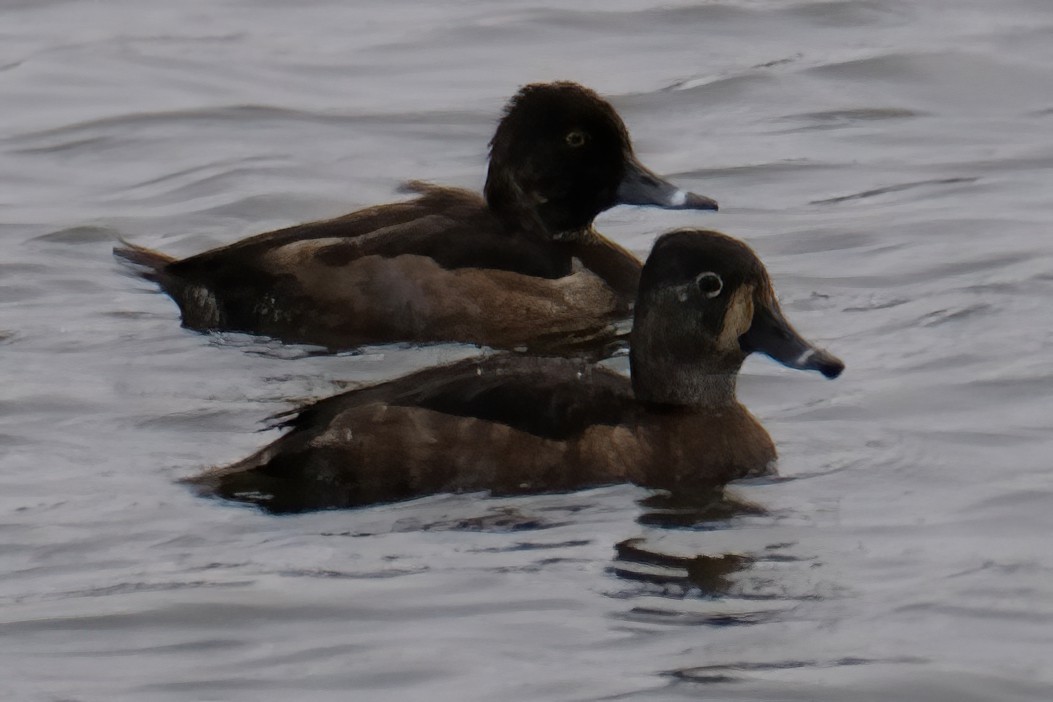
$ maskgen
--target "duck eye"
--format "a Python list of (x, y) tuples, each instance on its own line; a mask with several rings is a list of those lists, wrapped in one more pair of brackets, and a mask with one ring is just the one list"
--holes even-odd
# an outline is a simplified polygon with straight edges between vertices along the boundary
[(705, 272), (696, 277), (695, 281), (697, 286), (706, 298), (713, 298), (719, 295), (723, 288), (723, 282), (721, 277), (717, 273), (711, 272)]
[(566, 143), (572, 148), (578, 148), (584, 145), (586, 141), (586, 134), (580, 130), (573, 130), (568, 133), (565, 138)]

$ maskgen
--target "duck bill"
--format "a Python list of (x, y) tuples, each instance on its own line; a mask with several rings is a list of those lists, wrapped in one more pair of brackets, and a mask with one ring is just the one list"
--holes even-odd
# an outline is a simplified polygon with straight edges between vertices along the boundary
[(844, 363), (835, 356), (826, 351), (815, 346), (800, 336), (785, 319), (777, 306), (771, 307), (757, 303), (750, 329), (739, 340), (741, 349), (746, 353), (755, 352), (763, 353), (786, 366), (795, 369), (817, 371), (829, 379), (838, 377), (844, 369)]
[(718, 203), (711, 198), (683, 190), (654, 173), (641, 164), (635, 156), (629, 155), (626, 160), (626, 172), (617, 191), (618, 204), (660, 207), (666, 209), (693, 210), (718, 210)]

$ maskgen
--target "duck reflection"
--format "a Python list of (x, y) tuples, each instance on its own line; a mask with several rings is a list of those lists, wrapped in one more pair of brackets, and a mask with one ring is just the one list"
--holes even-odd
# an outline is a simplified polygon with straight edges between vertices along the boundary
[(722, 485), (699, 491), (660, 492), (643, 499), (638, 503), (645, 509), (638, 518), (638, 522), (643, 525), (667, 528), (687, 528), (698, 530), (722, 528), (727, 520), (737, 516), (754, 515), (761, 515), (765, 513), (764, 508), (727, 493)]
[[(645, 541), (642, 537), (624, 541), (615, 545), (616, 555), (615, 563), (611, 568), (611, 572), (623, 579), (654, 584), (696, 588), (706, 595), (727, 595), (732, 585), (732, 581), (729, 576), (750, 566), (754, 558), (737, 554), (678, 556), (651, 551), (644, 547)], [(649, 569), (640, 569), (633, 566), (648, 565)]]
[[(731, 576), (750, 567), (755, 561), (756, 557), (735, 553), (677, 555), (661, 552), (647, 537), (634, 537), (615, 544), (615, 558), (609, 572), (626, 581), (661, 586), (667, 593), (671, 589), (679, 593), (695, 590), (706, 596), (728, 595), (734, 582)], [(721, 487), (689, 494), (662, 492), (642, 499), (639, 503), (643, 510), (637, 520), (642, 525), (667, 529), (702, 531), (724, 528), (732, 517), (764, 514), (763, 508), (728, 494)]]

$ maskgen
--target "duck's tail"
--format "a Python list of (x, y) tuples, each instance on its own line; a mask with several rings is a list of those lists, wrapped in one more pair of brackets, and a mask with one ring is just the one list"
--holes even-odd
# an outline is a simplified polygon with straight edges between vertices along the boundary
[(132, 244), (122, 239), (121, 244), (113, 249), (114, 256), (127, 262), (139, 268), (139, 273), (144, 279), (163, 284), (165, 280), (164, 269), (176, 260), (174, 257), (143, 247)]

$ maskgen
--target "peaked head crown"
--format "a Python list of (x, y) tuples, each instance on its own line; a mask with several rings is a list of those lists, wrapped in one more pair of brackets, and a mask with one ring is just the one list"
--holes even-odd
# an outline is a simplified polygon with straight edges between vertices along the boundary
[(554, 137), (564, 137), (570, 128), (592, 128), (598, 130), (594, 137), (608, 139), (617, 147), (631, 151), (631, 141), (623, 122), (611, 104), (591, 89), (571, 81), (559, 81), (550, 83), (537, 83), (524, 86), (506, 105), (501, 121), (491, 142), (491, 156), (497, 155), (504, 149), (516, 146), (517, 139), (511, 134), (532, 134), (535, 138)]
[(524, 229), (541, 229), (544, 234), (553, 237), (587, 229), (599, 213), (619, 203), (686, 209), (717, 209), (714, 200), (682, 191), (642, 166), (634, 155), (628, 131), (615, 109), (595, 92), (571, 81), (526, 85), (509, 101), (490, 145), (490, 162), (485, 192), (489, 206), (509, 223)]
[(702, 273), (711, 272), (720, 275), (723, 281), (723, 293), (730, 293), (744, 284), (751, 284), (771, 293), (771, 282), (766, 270), (760, 260), (749, 246), (738, 240), (716, 231), (704, 230), (682, 229), (663, 234), (655, 243), (641, 275), (641, 297), (651, 292), (692, 282)]

